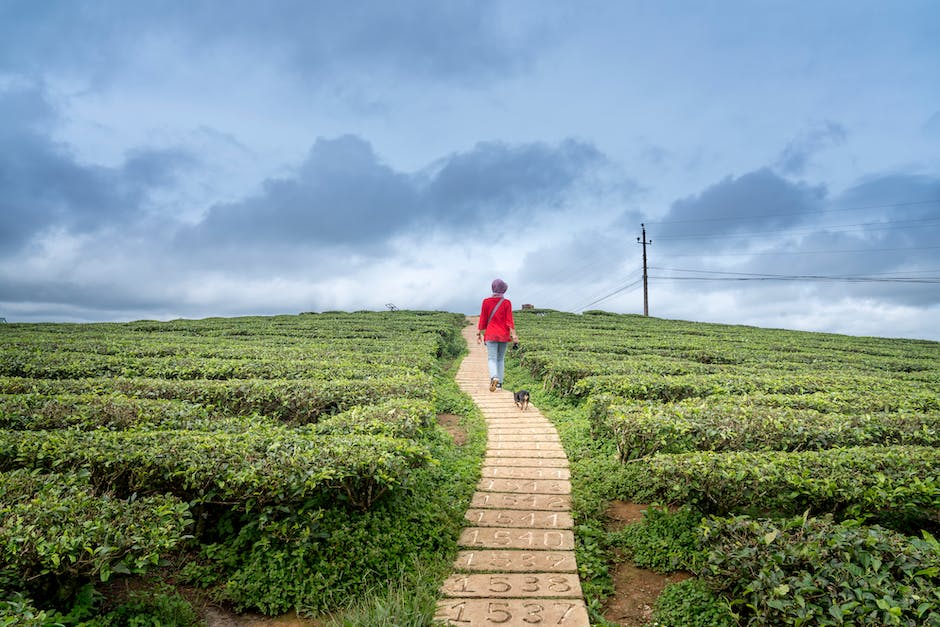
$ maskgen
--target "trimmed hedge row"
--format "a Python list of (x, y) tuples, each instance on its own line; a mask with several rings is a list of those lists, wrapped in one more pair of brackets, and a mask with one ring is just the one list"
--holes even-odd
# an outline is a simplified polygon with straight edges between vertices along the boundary
[(169, 493), (187, 502), (237, 505), (247, 510), (274, 504), (296, 504), (318, 496), (331, 495), (365, 510), (386, 491), (407, 481), (410, 470), (431, 462), (426, 447), (416, 442), (382, 435), (348, 434), (340, 437), (313, 435), (278, 425), (263, 424), (241, 432), (201, 432), (186, 430), (130, 431), (0, 431), (0, 470), (26, 467), (57, 471), (88, 470), (93, 486), (116, 491), (119, 495)]
[(0, 429), (29, 430), (44, 430), (71, 427), (87, 430), (100, 428), (120, 430), (142, 426), (171, 425), (181, 428), (199, 423), (207, 424), (213, 415), (205, 408), (191, 402), (168, 399), (133, 398), (114, 392), (101, 394), (92, 393), (47, 395), (38, 393), (16, 394), (0, 394)]
[(753, 405), (745, 400), (728, 399), (705, 402), (698, 400), (664, 404), (649, 403), (610, 405), (604, 413), (602, 425), (613, 434), (621, 462), (653, 454), (682, 453), (697, 451), (786, 451), (819, 450), (851, 446), (899, 445), (940, 446), (940, 413), (924, 414), (859, 414), (853, 415), (825, 414), (812, 410), (800, 410)]
[[(150, 430), (158, 428), (209, 431), (239, 429), (243, 430), (264, 423), (274, 423), (274, 419), (255, 414), (238, 417), (211, 412), (201, 405), (186, 401), (136, 398), (115, 394), (98, 395), (88, 394), (45, 396), (40, 394), (0, 395), (0, 429), (21, 430), (49, 430), (65, 428), (84, 430), (104, 429), (113, 430), (141, 429)], [(319, 420), (315, 433), (367, 433), (408, 438), (417, 437), (420, 431), (432, 424), (435, 414), (432, 402), (420, 399), (394, 398), (374, 405), (358, 406), (336, 415), (326, 416)]]
[[(637, 362), (633, 371), (643, 371), (645, 359), (649, 359), (655, 373), (659, 360), (669, 360), (693, 373), (703, 366), (714, 371), (717, 366), (724, 371), (740, 369), (827, 373), (842, 372), (847, 368), (881, 378), (903, 379), (936, 385), (940, 367), (936, 359), (936, 342), (887, 338), (867, 338), (741, 326), (666, 320), (643, 316), (588, 312), (578, 315), (549, 310), (517, 311), (516, 322), (524, 341), (520, 344), (521, 362), (525, 365), (530, 354), (550, 366), (556, 358), (560, 362), (573, 358), (579, 361), (593, 356), (605, 363), (619, 364), (624, 360)], [(681, 372), (664, 372), (664, 374), (685, 374)], [(543, 373), (532, 371), (538, 377)]]
[(337, 415), (325, 418), (313, 425), (311, 431), (316, 434), (337, 436), (356, 435), (381, 435), (395, 438), (418, 439), (423, 431), (435, 423), (436, 415), (434, 406), (431, 402), (417, 399), (391, 399), (385, 402), (369, 406), (357, 407)]
[(790, 515), (808, 510), (815, 512), (831, 512), (840, 517), (872, 517), (920, 521), (940, 521), (940, 449), (928, 447), (894, 446), (844, 448), (821, 451), (787, 452), (700, 452), (670, 455), (655, 455), (625, 463), (619, 470), (619, 482), (631, 493), (618, 496), (636, 501), (693, 505), (705, 513), (716, 514), (756, 511), (781, 515)]
[(364, 363), (358, 355), (324, 355), (317, 359), (285, 359), (283, 355), (271, 354), (262, 358), (219, 359), (188, 355), (129, 357), (125, 355), (103, 355), (92, 353), (68, 353), (11, 354), (7, 350), (0, 360), (0, 376), (19, 377), (38, 379), (76, 379), (94, 377), (135, 377), (177, 380), (274, 379), (362, 379), (370, 377), (406, 375), (430, 368), (435, 357), (428, 354), (409, 354), (407, 362), (389, 363), (379, 357), (374, 357), (372, 363)]
[(287, 422), (300, 424), (317, 421), (321, 415), (337, 413), (356, 406), (372, 404), (393, 397), (431, 399), (433, 395), (433, 380), (430, 374), (415, 373), (396, 377), (349, 380), (233, 380), (226, 381), (105, 378), (57, 380), (38, 380), (22, 378), (0, 377), (0, 394), (36, 394), (52, 396), (62, 394), (119, 394), (140, 398), (181, 400), (202, 405), (213, 411), (233, 415), (261, 414)]
[(797, 408), (815, 408), (811, 404), (800, 405), (801, 397), (816, 395), (829, 400), (840, 413), (854, 413), (904, 411), (926, 412), (940, 410), (940, 386), (927, 386), (913, 382), (884, 381), (875, 377), (858, 375), (783, 374), (754, 372), (750, 374), (722, 374), (663, 376), (647, 373), (639, 373), (632, 375), (603, 375), (584, 377), (573, 386), (571, 393), (578, 397), (607, 393), (627, 399), (672, 402), (693, 398), (733, 395), (751, 395), (758, 404), (763, 396), (773, 397), (764, 404), (778, 403)]

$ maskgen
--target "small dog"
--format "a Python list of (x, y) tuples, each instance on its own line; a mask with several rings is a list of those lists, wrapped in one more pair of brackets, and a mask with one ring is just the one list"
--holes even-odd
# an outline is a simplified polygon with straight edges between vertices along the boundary
[(525, 411), (527, 410), (529, 404), (530, 396), (529, 392), (526, 390), (521, 390), (514, 392), (514, 399), (516, 406), (520, 408), (520, 410)]

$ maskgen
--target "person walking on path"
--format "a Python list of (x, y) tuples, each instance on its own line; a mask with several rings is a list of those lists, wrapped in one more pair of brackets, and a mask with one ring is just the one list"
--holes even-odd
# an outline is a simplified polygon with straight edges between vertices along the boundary
[(511, 302), (504, 296), (509, 286), (501, 279), (497, 278), (491, 283), (492, 295), (482, 301), (477, 338), (478, 343), (485, 343), (488, 353), (488, 366), (490, 378), (490, 392), (501, 389), (504, 375), (505, 355), (508, 343), (519, 341), (514, 326)]

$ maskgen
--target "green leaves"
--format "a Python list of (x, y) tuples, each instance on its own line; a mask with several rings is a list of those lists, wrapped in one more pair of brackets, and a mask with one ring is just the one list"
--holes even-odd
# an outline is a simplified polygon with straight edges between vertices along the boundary
[(829, 449), (839, 447), (901, 444), (940, 447), (940, 414), (824, 414), (817, 411), (756, 405), (752, 398), (692, 399), (675, 403), (628, 403), (615, 400), (608, 395), (599, 395), (609, 400), (603, 408), (598, 407), (596, 421), (603, 423), (605, 430), (615, 438), (621, 460), (626, 461), (657, 453), (683, 453), (697, 451), (796, 451)]
[[(545, 310), (517, 314), (516, 325), (526, 341), (517, 358), (551, 393), (581, 405), (597, 447), (581, 446), (577, 469), (609, 463), (612, 442), (621, 466), (602, 477), (574, 476), (594, 498), (617, 499), (684, 506), (700, 515), (752, 514), (762, 519), (735, 518), (735, 525), (704, 524), (697, 542), (710, 550), (709, 588), (714, 588), (747, 625), (877, 624), (940, 625), (940, 599), (936, 598), (938, 543), (927, 531), (940, 521), (940, 363), (935, 342), (864, 338), (666, 320), (589, 312), (580, 316)], [(675, 569), (674, 552), (692, 566), (701, 551), (651, 520), (612, 535), (615, 546), (642, 563)], [(696, 608), (656, 617), (667, 624), (694, 624), (697, 615), (715, 607), (713, 591), (701, 591)], [(872, 522), (923, 537), (892, 535)], [(834, 516), (822, 524), (809, 514)]]
[(810, 509), (815, 512), (833, 512), (845, 518), (896, 515), (900, 520), (925, 522), (934, 516), (940, 503), (940, 449), (931, 447), (857, 447), (794, 453), (766, 452), (731, 452), (727, 453), (701, 452), (672, 455), (659, 455), (632, 461), (622, 466), (625, 484), (631, 486), (633, 493), (617, 496), (645, 502), (690, 503), (707, 513), (725, 514), (730, 512), (757, 511), (787, 515)]
[(192, 523), (189, 506), (169, 495), (155, 495), (139, 498), (116, 499), (112, 494), (96, 492), (85, 473), (65, 474), (49, 474), (36, 471), (17, 470), (0, 474), (0, 567), (16, 571), (25, 581), (41, 577), (94, 577), (107, 582), (113, 573), (141, 573), (160, 563), (161, 556), (181, 543)]
[[(345, 529), (354, 529), (391, 494), (414, 500), (409, 511), (396, 511), (392, 529), (423, 534), (419, 541), (433, 546), (424, 556), (429, 561), (444, 536), (455, 539), (464, 511), (455, 512), (454, 485), (470, 491), (476, 476), (452, 459), (442, 476), (429, 480), (456, 446), (437, 432), (435, 408), (444, 370), (439, 360), (456, 356), (463, 348), (464, 315), (438, 312), (359, 312), (267, 317), (89, 325), (7, 325), (0, 338), (0, 587), (28, 592), (43, 607), (74, 603), (87, 582), (135, 576), (162, 564), (188, 540), (212, 542), (207, 564), (194, 563), (189, 570), (205, 585), (229, 583), (228, 590), (245, 606), (272, 610), (305, 604), (323, 609), (332, 595), (352, 596), (377, 580), (349, 576), (354, 568), (398, 570), (414, 544), (389, 542), (390, 528), (372, 524), (373, 534), (320, 562), (324, 542)], [(466, 404), (457, 391), (447, 390), (450, 405)], [(479, 446), (467, 445), (462, 454), (481, 456)], [(33, 607), (26, 603), (16, 612), (24, 621)], [(355, 552), (358, 545), (369, 548), (370, 555)], [(271, 585), (258, 585), (263, 573)], [(318, 588), (317, 576), (330, 582)]]
[[(940, 580), (933, 569), (940, 561), (940, 554), (906, 536), (876, 526), (862, 527), (852, 523), (836, 523), (830, 518), (793, 518), (780, 521), (735, 517), (725, 519), (713, 518), (703, 521), (702, 543), (707, 552), (707, 562), (700, 572), (716, 589), (741, 599), (741, 605), (748, 607), (758, 624), (783, 624), (797, 617), (805, 624), (824, 625), (861, 624), (896, 625), (940, 625)], [(762, 542), (770, 534), (776, 539), (773, 543)]]

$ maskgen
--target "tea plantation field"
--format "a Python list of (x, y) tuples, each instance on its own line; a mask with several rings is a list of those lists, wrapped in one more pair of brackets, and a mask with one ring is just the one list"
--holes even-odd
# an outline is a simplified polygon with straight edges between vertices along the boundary
[[(0, 324), (0, 625), (198, 625), (200, 602), (237, 612), (361, 613), (358, 624), (377, 624), (368, 605), (421, 620), (433, 614), (437, 587), (447, 568), (478, 473), (485, 433), (471, 402), (458, 391), (449, 368), (465, 349), (462, 315), (436, 312), (366, 312), (117, 324)], [(460, 447), (437, 422), (439, 414), (461, 415), (467, 438)], [(388, 602), (389, 587), (409, 592)]]
[[(454, 364), (464, 350), (462, 314), (398, 311), (102, 324), (0, 324), (0, 625), (196, 625), (206, 603), (229, 612), (298, 613), (345, 625), (430, 625), (438, 588), (448, 569), (483, 457), (485, 433), (479, 413), (453, 383)], [(506, 388), (529, 387), (537, 406), (556, 423), (571, 462), (580, 574), (595, 624), (604, 625), (604, 598), (614, 593), (610, 570), (620, 558), (663, 572), (685, 571), (692, 577), (665, 590), (653, 616), (659, 625), (940, 625), (940, 344), (682, 322), (626, 315), (528, 310), (515, 313), (521, 344), (510, 354)], [(642, 522), (613, 527), (605, 515), (612, 500), (649, 504)], [(466, 436), (457, 440), (441, 425), (444, 416)]]
[[(572, 463), (580, 541), (579, 565), (595, 618), (601, 623), (602, 600), (613, 592), (608, 570), (613, 560), (626, 558), (661, 572), (686, 571), (695, 576), (664, 591), (654, 617), (665, 625), (940, 625), (940, 371), (940, 346), (937, 342), (867, 338), (672, 321), (591, 311), (580, 315), (538, 310), (518, 312), (515, 319), (522, 341), (513, 353), (515, 387), (526, 385), (536, 390), (536, 402), (556, 421)], [(651, 505), (642, 522), (620, 529), (610, 526), (604, 515), (606, 504), (614, 499)]]

